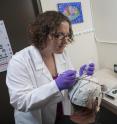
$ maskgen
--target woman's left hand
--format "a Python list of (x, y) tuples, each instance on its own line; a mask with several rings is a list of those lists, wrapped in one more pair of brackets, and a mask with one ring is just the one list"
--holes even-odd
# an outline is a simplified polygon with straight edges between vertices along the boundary
[(85, 74), (89, 76), (93, 75), (94, 73), (95, 68), (95, 64), (94, 63), (90, 63), (89, 65), (84, 64), (84, 65), (80, 67), (79, 74), (81, 77), (84, 73)]

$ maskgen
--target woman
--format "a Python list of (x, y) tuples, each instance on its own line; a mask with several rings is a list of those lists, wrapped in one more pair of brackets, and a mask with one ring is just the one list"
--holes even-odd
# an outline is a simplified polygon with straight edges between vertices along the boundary
[[(70, 20), (69, 22), (68, 18), (59, 12), (53, 11), (48, 11), (40, 14), (37, 18), (34, 23), (31, 24), (28, 29), (29, 29), (30, 38), (32, 42), (31, 46), (28, 47), (15, 54), (10, 61), (8, 67), (6, 81), (9, 91), (10, 98), (10, 102), (15, 110), (14, 117), (15, 115), (15, 124), (54, 124), (57, 114), (61, 110), (63, 110), (63, 114), (71, 114), (71, 105), (68, 98), (66, 89), (68, 89), (73, 86), (76, 78), (76, 72), (73, 68), (67, 55), (64, 49), (67, 45), (73, 41), (73, 36)], [(94, 64), (90, 64), (88, 67), (87, 72), (86, 70), (87, 75), (92, 75), (94, 70)], [(86, 64), (80, 68), (80, 74), (81, 76), (86, 68)], [(59, 102), (59, 111), (57, 111), (57, 106)], [(62, 100), (62, 108), (60, 104)]]

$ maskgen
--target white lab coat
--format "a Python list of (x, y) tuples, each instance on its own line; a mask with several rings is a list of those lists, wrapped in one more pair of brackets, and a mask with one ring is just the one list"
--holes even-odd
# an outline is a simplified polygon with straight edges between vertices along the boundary
[[(8, 87), (10, 98), (10, 102), (15, 109), (15, 114), (14, 112), (15, 119), (15, 123), (18, 124), (54, 124), (55, 119), (56, 115), (56, 107), (58, 102), (62, 101), (63, 106), (64, 114), (67, 115), (71, 114), (71, 105), (69, 99), (68, 100), (67, 90), (65, 91), (60, 92), (58, 88), (49, 71), (44, 63), (40, 54), (38, 50), (33, 46), (30, 46), (26, 48), (15, 54), (12, 58), (9, 63), (7, 72), (6, 83)], [(65, 51), (61, 54), (55, 54), (55, 60), (58, 74), (63, 72), (64, 71), (69, 69), (73, 69), (68, 57), (67, 56)]]

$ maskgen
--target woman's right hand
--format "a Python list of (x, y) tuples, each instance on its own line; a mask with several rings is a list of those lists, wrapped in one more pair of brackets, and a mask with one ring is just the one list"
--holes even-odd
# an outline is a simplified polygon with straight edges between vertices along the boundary
[(64, 72), (57, 77), (57, 79), (55, 79), (57, 85), (60, 91), (65, 89), (69, 89), (70, 88), (74, 85), (76, 77), (76, 71), (74, 70), (68, 70)]

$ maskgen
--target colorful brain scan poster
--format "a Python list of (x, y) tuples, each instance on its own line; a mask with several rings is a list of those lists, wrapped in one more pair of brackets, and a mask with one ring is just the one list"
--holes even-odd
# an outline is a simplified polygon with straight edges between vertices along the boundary
[(83, 22), (83, 16), (82, 11), (81, 2), (70, 2), (66, 3), (59, 3), (57, 4), (58, 8), (58, 12), (59, 10), (61, 12), (69, 18), (72, 24), (84, 23)]

